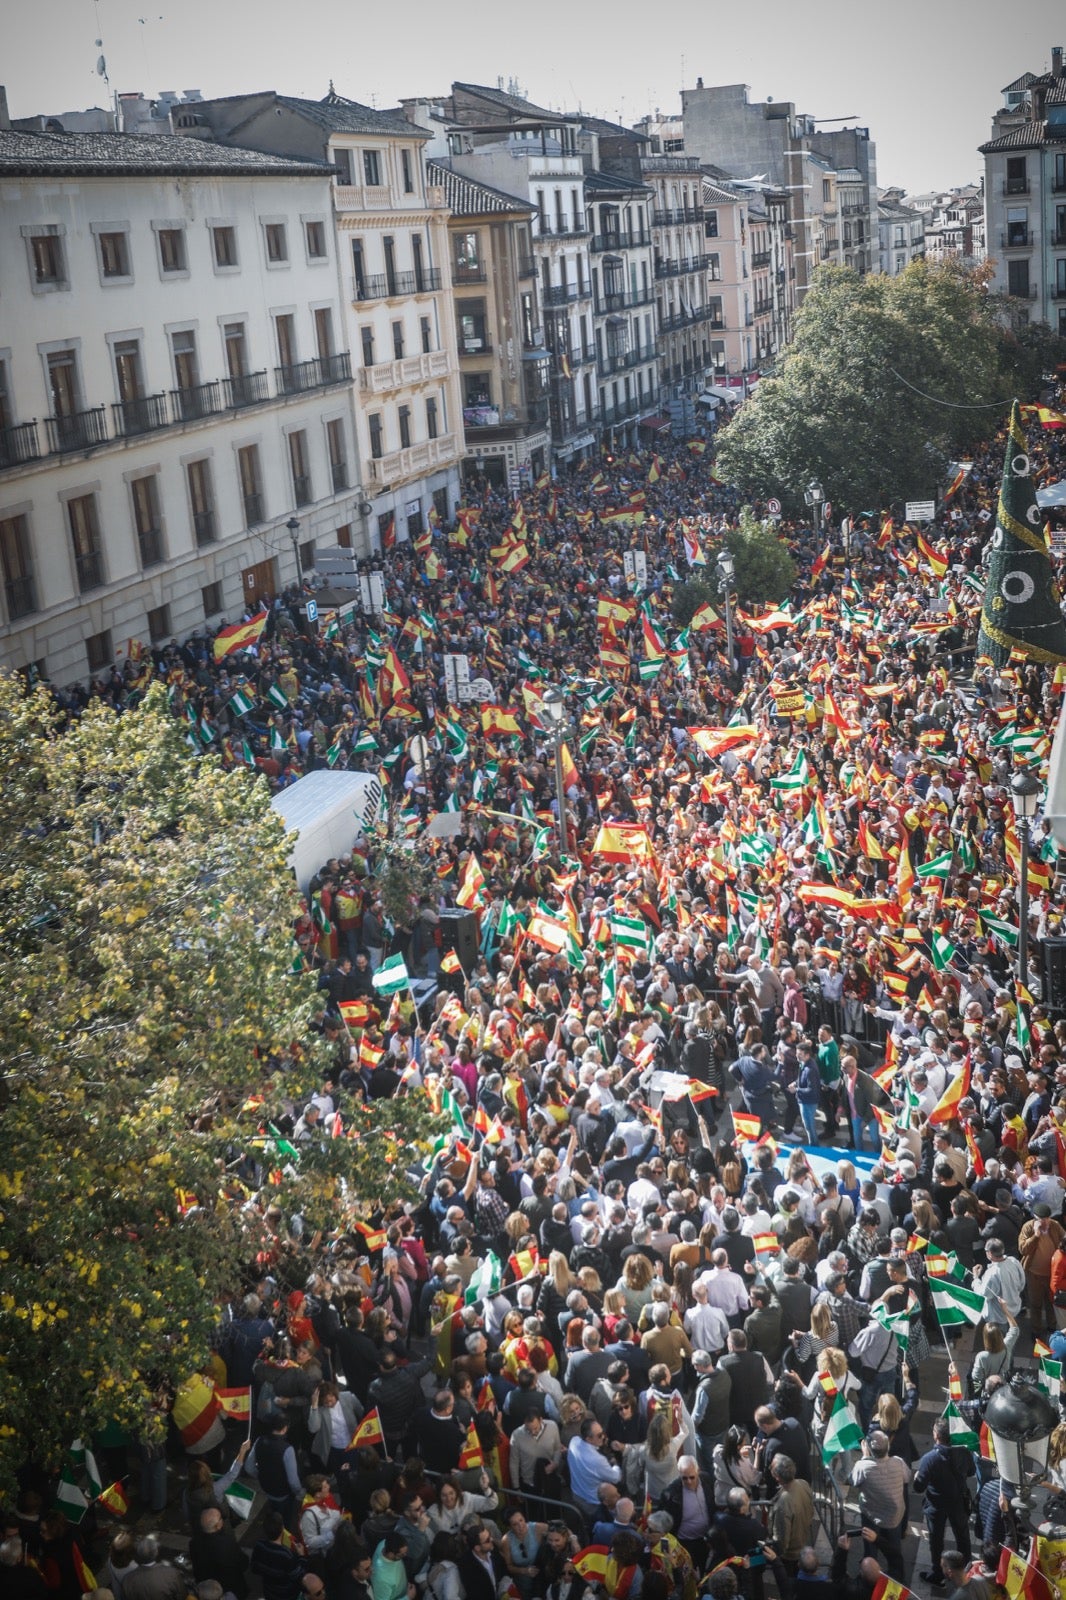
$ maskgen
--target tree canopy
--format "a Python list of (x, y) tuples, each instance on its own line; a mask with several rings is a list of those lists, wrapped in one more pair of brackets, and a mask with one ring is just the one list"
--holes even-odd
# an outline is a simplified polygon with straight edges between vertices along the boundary
[[(207, 1358), (222, 1295), (241, 1289), (241, 1270), (255, 1252), (240, 1209), (247, 1195), (233, 1175), (234, 1161), (255, 1141), (272, 1102), (306, 1095), (321, 1079), (327, 1050), (307, 1029), (315, 1007), (315, 980), (294, 973), (292, 923), (299, 900), (265, 782), (191, 754), (158, 688), (138, 710), (121, 716), (96, 703), (68, 731), (43, 690), (28, 698), (17, 680), (0, 676), (0, 1033), (5, 1045), (0, 1084), (0, 1419), (0, 1488), (8, 1488), (27, 1449), (43, 1460), (112, 1420), (149, 1435), (162, 1424), (151, 1405), (150, 1382), (182, 1382)], [(298, 1162), (266, 1140), (266, 1167), (278, 1170), (279, 1195), (327, 1233), (357, 1209), (412, 1192), (405, 1172), (437, 1122), (424, 1093), (351, 1112), (354, 1137), (301, 1148)]]
[(1018, 336), (1000, 321), (998, 302), (985, 292), (985, 274), (954, 263), (915, 262), (898, 276), (859, 276), (849, 269), (828, 266), (820, 271), (797, 316), (795, 338), (781, 360), (778, 375), (761, 381), (753, 397), (719, 435), (716, 458), (718, 475), (755, 495), (777, 494), (792, 510), (802, 512), (804, 491), (812, 478), (820, 481), (828, 498), (841, 510), (877, 510), (896, 499), (931, 498), (947, 462), (990, 434), (1008, 411), (1013, 395), (1032, 395), (1057, 343), (1045, 329), (1042, 336)]
[(796, 568), (785, 541), (772, 525), (764, 525), (744, 510), (737, 528), (727, 529), (723, 536), (708, 546), (708, 554), (711, 564), (702, 576), (695, 576), (675, 589), (672, 608), (673, 618), (684, 627), (704, 602), (720, 611), (722, 602), (714, 562), (718, 552), (726, 548), (734, 557), (735, 574), (733, 588), (738, 602), (743, 606), (779, 602), (787, 596), (795, 580)]

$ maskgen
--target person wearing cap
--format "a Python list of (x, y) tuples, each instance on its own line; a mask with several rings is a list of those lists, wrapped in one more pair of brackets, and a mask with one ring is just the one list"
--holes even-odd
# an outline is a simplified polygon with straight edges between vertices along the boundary
[(1019, 1254), (1025, 1273), (1027, 1303), (1034, 1335), (1057, 1331), (1056, 1314), (1051, 1291), (1052, 1261), (1066, 1234), (1060, 1224), (1052, 1218), (1050, 1206), (1039, 1201), (1032, 1208), (1032, 1218), (1023, 1225), (1018, 1238)]

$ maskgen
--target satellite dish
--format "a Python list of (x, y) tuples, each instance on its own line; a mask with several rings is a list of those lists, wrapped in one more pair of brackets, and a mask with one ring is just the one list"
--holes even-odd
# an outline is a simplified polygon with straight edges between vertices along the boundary
[(364, 500), (358, 503), (358, 513), (362, 516), (369, 516), (373, 509), (372, 503), (368, 501)]
[(105, 77), (107, 70), (105, 57), (101, 54), (98, 58), (96, 66), (96, 71), (98, 76)]

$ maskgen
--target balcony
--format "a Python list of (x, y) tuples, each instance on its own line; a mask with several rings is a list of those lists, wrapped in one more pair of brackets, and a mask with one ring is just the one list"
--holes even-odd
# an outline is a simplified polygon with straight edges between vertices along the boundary
[(654, 359), (656, 352), (651, 346), (628, 351), (608, 352), (597, 365), (600, 375), (605, 377), (632, 369)]
[(35, 584), (32, 575), (6, 580), (4, 586), (7, 615), (10, 623), (38, 611)]
[(305, 473), (299, 474), (293, 473), (293, 482), (294, 505), (298, 508), (311, 504), (314, 499), (310, 475)]
[(594, 253), (609, 252), (632, 248), (647, 247), (652, 243), (650, 234), (643, 231), (632, 231), (621, 230), (591, 235), (590, 250)]
[(379, 489), (420, 476), (441, 466), (449, 465), (458, 459), (459, 451), (457, 437), (451, 433), (408, 447), (367, 460), (364, 486)]
[(1066, 230), (1059, 229), (1052, 236), (1051, 242), (1054, 247), (1061, 248), (1066, 247)]
[(765, 251), (753, 252), (751, 259), (752, 270), (769, 267), (771, 260), (771, 252), (768, 250)]
[(76, 577), (79, 593), (85, 593), (103, 586), (104, 582), (102, 555), (98, 549), (93, 549), (75, 554)]
[(279, 394), (296, 394), (351, 380), (350, 355), (345, 351), (335, 354), (317, 357), (301, 363), (275, 367), (275, 382)]
[(245, 523), (246, 528), (252, 528), (265, 520), (264, 514), (263, 497), (259, 491), (247, 491), (243, 496)]
[(699, 307), (687, 313), (681, 312), (669, 317), (664, 316), (660, 317), (659, 329), (660, 333), (671, 333), (705, 321), (711, 328), (724, 328), (724, 321), (720, 316), (716, 318), (707, 306)]
[(840, 210), (842, 216), (849, 216), (865, 214), (868, 208), (861, 202), (848, 202), (841, 205)]
[(40, 459), (40, 452), (36, 421), (0, 428), (0, 469), (7, 469)]
[(531, 256), (523, 256), (518, 259), (517, 272), (518, 278), (522, 280), (537, 276), (537, 266), (535, 258)]
[(112, 425), (116, 436), (131, 437), (144, 434), (168, 426), (170, 421), (165, 393), (118, 402), (112, 405)]
[(485, 283), (487, 277), (486, 268), (483, 263), (470, 263), (462, 265), (454, 264), (452, 277), (454, 286)]
[(654, 290), (649, 286), (636, 290), (606, 292), (595, 301), (595, 313), (600, 314), (614, 313), (624, 310), (654, 303)]
[[(660, 280), (709, 270), (710, 258), (707, 254), (699, 256), (658, 260), (655, 265), (655, 279)], [(713, 275), (719, 276), (720, 272)]]
[(331, 461), (330, 465), (331, 481), (334, 493), (339, 493), (345, 491), (350, 487), (347, 463), (343, 461)]
[(162, 533), (161, 529), (154, 527), (138, 532), (138, 544), (142, 568), (147, 568), (161, 564), (164, 559), (164, 550)]
[(241, 409), (269, 400), (268, 375), (264, 369), (253, 373), (237, 375), (222, 380), (223, 405), (227, 409)]
[(1059, 301), (1066, 300), (1066, 283), (1062, 284), (1057, 284), (1049, 290), (1049, 298), (1054, 301)]
[(57, 454), (87, 451), (108, 441), (105, 407), (101, 406), (62, 416), (45, 418), (49, 453)]
[(586, 236), (589, 232), (584, 213), (577, 213), (571, 218), (556, 218), (554, 224), (549, 224), (546, 218), (539, 218), (537, 237), (560, 239)]
[(1009, 299), (1036, 300), (1038, 293), (1036, 286), (1028, 286), (1024, 288), (1013, 289), (1008, 285), (1006, 292)]
[(570, 364), (572, 369), (581, 366), (596, 363), (596, 351), (594, 346), (573, 347), (568, 354)]
[(377, 364), (360, 369), (358, 376), (359, 386), (362, 391), (371, 394), (383, 394), (445, 377), (448, 371), (448, 357), (444, 351), (436, 351)]
[(389, 274), (357, 275), (353, 281), (353, 300), (357, 303), (378, 299), (391, 299), (438, 291), (441, 287), (441, 274), (439, 269), (424, 269), (419, 272), (401, 272)]
[(478, 356), (491, 353), (493, 347), (491, 339), (486, 335), (459, 340), (459, 353), (460, 357), (473, 356)]
[(1033, 236), (1028, 228), (1019, 228), (1010, 230), (1005, 234), (1000, 234), (1000, 248), (1005, 249), (1014, 249), (1031, 248), (1033, 243)]
[(193, 524), (197, 545), (201, 547), (216, 542), (217, 532), (214, 509), (205, 509), (193, 512)]
[(653, 210), (653, 226), (672, 226), (692, 222), (702, 222), (704, 218), (704, 207), (701, 205), (672, 208), (658, 209)]
[(188, 422), (197, 421), (216, 414), (220, 411), (220, 395), (218, 382), (203, 384), (172, 390), (170, 394), (172, 414), (176, 422)]
[(605, 427), (624, 422), (638, 415), (642, 410), (647, 409), (649, 403), (646, 398), (632, 397), (627, 400), (622, 400), (615, 404), (605, 405), (602, 410), (602, 420)]
[(1002, 194), (1007, 196), (1022, 195), (1029, 195), (1030, 187), (1027, 177), (1022, 179), (1004, 179), (1001, 190)]
[(548, 286), (542, 289), (542, 303), (547, 308), (564, 306), (577, 300), (579, 296), (579, 291), (576, 284)]

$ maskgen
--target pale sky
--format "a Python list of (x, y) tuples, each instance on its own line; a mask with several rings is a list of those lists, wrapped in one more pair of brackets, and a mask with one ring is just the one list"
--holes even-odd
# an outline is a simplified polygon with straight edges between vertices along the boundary
[(977, 145), (987, 138), (1002, 86), (1026, 70), (1049, 70), (1051, 46), (1066, 43), (1066, 6), (1055, 0), (809, 0), (669, 0), (654, 6), (629, 0), (459, 0), (380, 0), (370, 5), (328, 0), (60, 0), (5, 0), (0, 17), (0, 67), (12, 115), (56, 114), (106, 102), (107, 87), (95, 72), (101, 38), (112, 92), (199, 89), (209, 97), (263, 88), (319, 98), (333, 77), (338, 92), (382, 108), (403, 96), (441, 94), (455, 78), (492, 85), (514, 78), (530, 99), (553, 108), (587, 111), (629, 124), (648, 111), (679, 112), (681, 87), (745, 82), (753, 100), (786, 100), (818, 119), (844, 118), (868, 127), (876, 143), (878, 180), (913, 191), (953, 187), (981, 175)]

